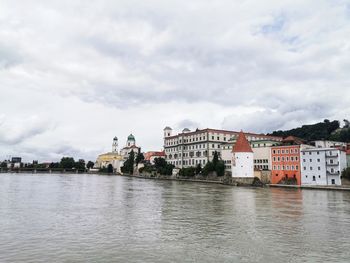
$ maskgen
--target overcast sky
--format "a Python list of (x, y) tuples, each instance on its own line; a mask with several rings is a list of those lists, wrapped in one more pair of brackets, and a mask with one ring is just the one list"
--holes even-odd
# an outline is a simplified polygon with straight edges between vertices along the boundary
[(64, 156), (94, 160), (97, 154), (111, 150), (112, 137), (118, 136), (120, 146), (124, 145), (128, 134), (132, 132), (144, 151), (162, 149), (163, 128), (170, 125), (176, 132), (187, 126), (191, 128), (219, 128), (257, 132), (268, 132), (323, 120), (350, 118), (350, 0), (254, 0), (193, 0), (189, 1), (173, 0), (101, 0), (95, 1), (51, 0), (0, 0), (0, 159), (18, 155), (29, 161), (36, 159), (43, 161), (57, 160)]

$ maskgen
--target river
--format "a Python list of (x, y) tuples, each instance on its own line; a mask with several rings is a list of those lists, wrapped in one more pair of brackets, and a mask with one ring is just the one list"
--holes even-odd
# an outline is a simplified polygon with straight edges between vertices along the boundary
[(242, 188), (211, 184), (168, 181), (149, 180), (116, 176), (78, 175), (64, 175), (0, 174), (0, 262), (350, 262), (350, 192), (267, 188)]

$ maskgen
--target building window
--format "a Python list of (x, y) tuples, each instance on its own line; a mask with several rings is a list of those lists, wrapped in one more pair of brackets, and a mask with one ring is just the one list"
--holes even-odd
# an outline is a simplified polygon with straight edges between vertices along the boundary
[(310, 170), (313, 170), (313, 167), (310, 167)]
[(313, 177), (313, 181), (316, 181), (316, 177), (314, 175)]
[(317, 162), (320, 162), (320, 159), (317, 159)]
[(304, 165), (303, 169), (306, 170), (306, 167)]
[(321, 170), (321, 167), (318, 167), (318, 170)]

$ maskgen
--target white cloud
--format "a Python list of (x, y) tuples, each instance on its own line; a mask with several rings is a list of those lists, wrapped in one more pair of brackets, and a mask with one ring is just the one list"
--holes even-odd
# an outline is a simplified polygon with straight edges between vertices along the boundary
[(234, 1), (230, 0), (216, 1), (195, 0), (191, 1), (138, 1), (134, 0), (122, 1), (30, 1), (2, 0), (0, 17), (0, 115), (2, 119), (0, 130), (1, 156), (20, 153), (28, 158), (57, 159), (64, 153), (94, 160), (96, 153), (110, 149), (111, 138), (117, 135), (122, 143), (130, 131), (136, 134), (137, 142), (146, 150), (162, 148), (162, 127), (169, 125), (181, 130), (181, 125), (249, 130), (253, 132), (265, 132), (329, 118), (345, 119), (350, 110), (348, 103), (350, 79), (350, 46), (348, 39), (350, 32), (350, 16), (348, 1), (308, 1), (302, 0)]

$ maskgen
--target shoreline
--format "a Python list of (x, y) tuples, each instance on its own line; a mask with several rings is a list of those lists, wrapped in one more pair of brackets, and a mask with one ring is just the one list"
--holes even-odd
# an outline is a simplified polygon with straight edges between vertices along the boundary
[(302, 185), (304, 186), (294, 185), (270, 184), (265, 184), (261, 186), (247, 185), (241, 185), (226, 183), (222, 180), (214, 180), (196, 179), (180, 178), (176, 178), (169, 176), (154, 177), (141, 175), (137, 175), (123, 174), (124, 175), (117, 174), (113, 174), (93, 172), (88, 172), (58, 171), (51, 171), (51, 173), (47, 171), (35, 171), (37, 172), (29, 171), (23, 171), (0, 171), (0, 174), (31, 174), (35, 175), (46, 174), (51, 174), (55, 175), (64, 174), (68, 175), (69, 174), (75, 175), (80, 174), (92, 175), (105, 176), (120, 176), (132, 178), (144, 179), (153, 180), (174, 181), (195, 183), (218, 184), (220, 185), (233, 187), (260, 188), (283, 188), (288, 189), (315, 190), (338, 191), (350, 191), (350, 187), (338, 186), (322, 186)]

